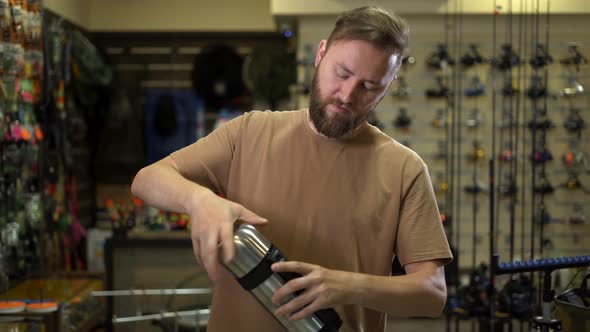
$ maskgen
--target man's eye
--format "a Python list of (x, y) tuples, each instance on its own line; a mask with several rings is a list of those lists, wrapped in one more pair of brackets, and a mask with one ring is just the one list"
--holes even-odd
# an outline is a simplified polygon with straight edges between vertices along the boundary
[(337, 72), (337, 76), (340, 78), (344, 79), (348, 78), (348, 74), (339, 72)]

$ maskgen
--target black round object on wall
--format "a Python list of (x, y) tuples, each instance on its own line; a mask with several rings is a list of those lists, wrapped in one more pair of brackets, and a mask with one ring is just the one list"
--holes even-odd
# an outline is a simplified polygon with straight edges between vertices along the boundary
[(193, 88), (198, 96), (204, 99), (207, 108), (214, 110), (230, 106), (240, 97), (244, 94), (245, 88), (242, 78), (242, 72), (243, 58), (237, 53), (233, 47), (226, 45), (213, 45), (204, 48), (195, 58), (192, 74), (192, 80)]
[(290, 94), (289, 87), (296, 82), (296, 63), (295, 54), (282, 48), (274, 47), (275, 48), (266, 47), (254, 49), (246, 58), (243, 70), (243, 80), (254, 96), (262, 99), (267, 102), (272, 110), (276, 110), (278, 102), (283, 99), (289, 98)]

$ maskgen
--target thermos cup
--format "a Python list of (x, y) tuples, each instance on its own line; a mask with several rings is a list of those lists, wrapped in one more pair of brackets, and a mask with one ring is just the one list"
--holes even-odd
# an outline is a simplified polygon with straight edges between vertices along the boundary
[[(245, 223), (235, 229), (233, 240), (235, 247), (235, 258), (225, 266), (235, 277), (238, 282), (245, 290), (249, 291), (286, 330), (292, 332), (337, 332), (342, 324), (340, 317), (332, 308), (319, 310), (313, 314), (299, 320), (292, 321), (285, 317), (278, 317), (273, 314), (278, 307), (271, 300), (274, 293), (290, 280), (302, 276), (296, 273), (276, 273), (271, 270), (271, 265), (276, 262), (288, 260), (281, 252), (253, 226)], [(289, 301), (295, 297), (291, 296), (285, 302)]]

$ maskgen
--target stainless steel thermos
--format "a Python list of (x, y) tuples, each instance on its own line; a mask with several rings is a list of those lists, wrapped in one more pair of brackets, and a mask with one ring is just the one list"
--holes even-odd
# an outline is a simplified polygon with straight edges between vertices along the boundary
[[(343, 323), (334, 309), (324, 309), (316, 311), (315, 313), (297, 321), (292, 321), (285, 317), (278, 317), (273, 314), (278, 307), (272, 303), (271, 298), (276, 291), (290, 280), (302, 276), (296, 273), (276, 273), (271, 270), (271, 265), (276, 262), (288, 260), (281, 252), (253, 226), (245, 223), (235, 229), (233, 240), (235, 247), (235, 257), (231, 262), (225, 265), (244, 289), (250, 292), (287, 331), (294, 332), (337, 332)], [(292, 295), (286, 302), (294, 298)]]

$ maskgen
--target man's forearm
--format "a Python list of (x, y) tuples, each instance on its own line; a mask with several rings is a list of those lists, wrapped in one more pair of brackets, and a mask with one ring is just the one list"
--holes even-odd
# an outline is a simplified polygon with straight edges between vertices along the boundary
[(350, 301), (354, 304), (356, 304), (395, 316), (404, 317), (420, 316), (435, 317), (440, 315), (446, 300), (446, 287), (444, 283), (444, 278), (442, 284), (439, 278), (425, 272), (421, 271), (407, 275), (391, 277), (389, 276), (377, 276), (365, 274), (354, 273), (350, 275)]
[(207, 195), (213, 193), (207, 188), (199, 185), (186, 179), (177, 171), (171, 158), (168, 157), (156, 163), (141, 169), (134, 178), (131, 188), (132, 193), (143, 200), (148, 204), (157, 208), (169, 211), (187, 213), (192, 202), (198, 201), (201, 196)]

